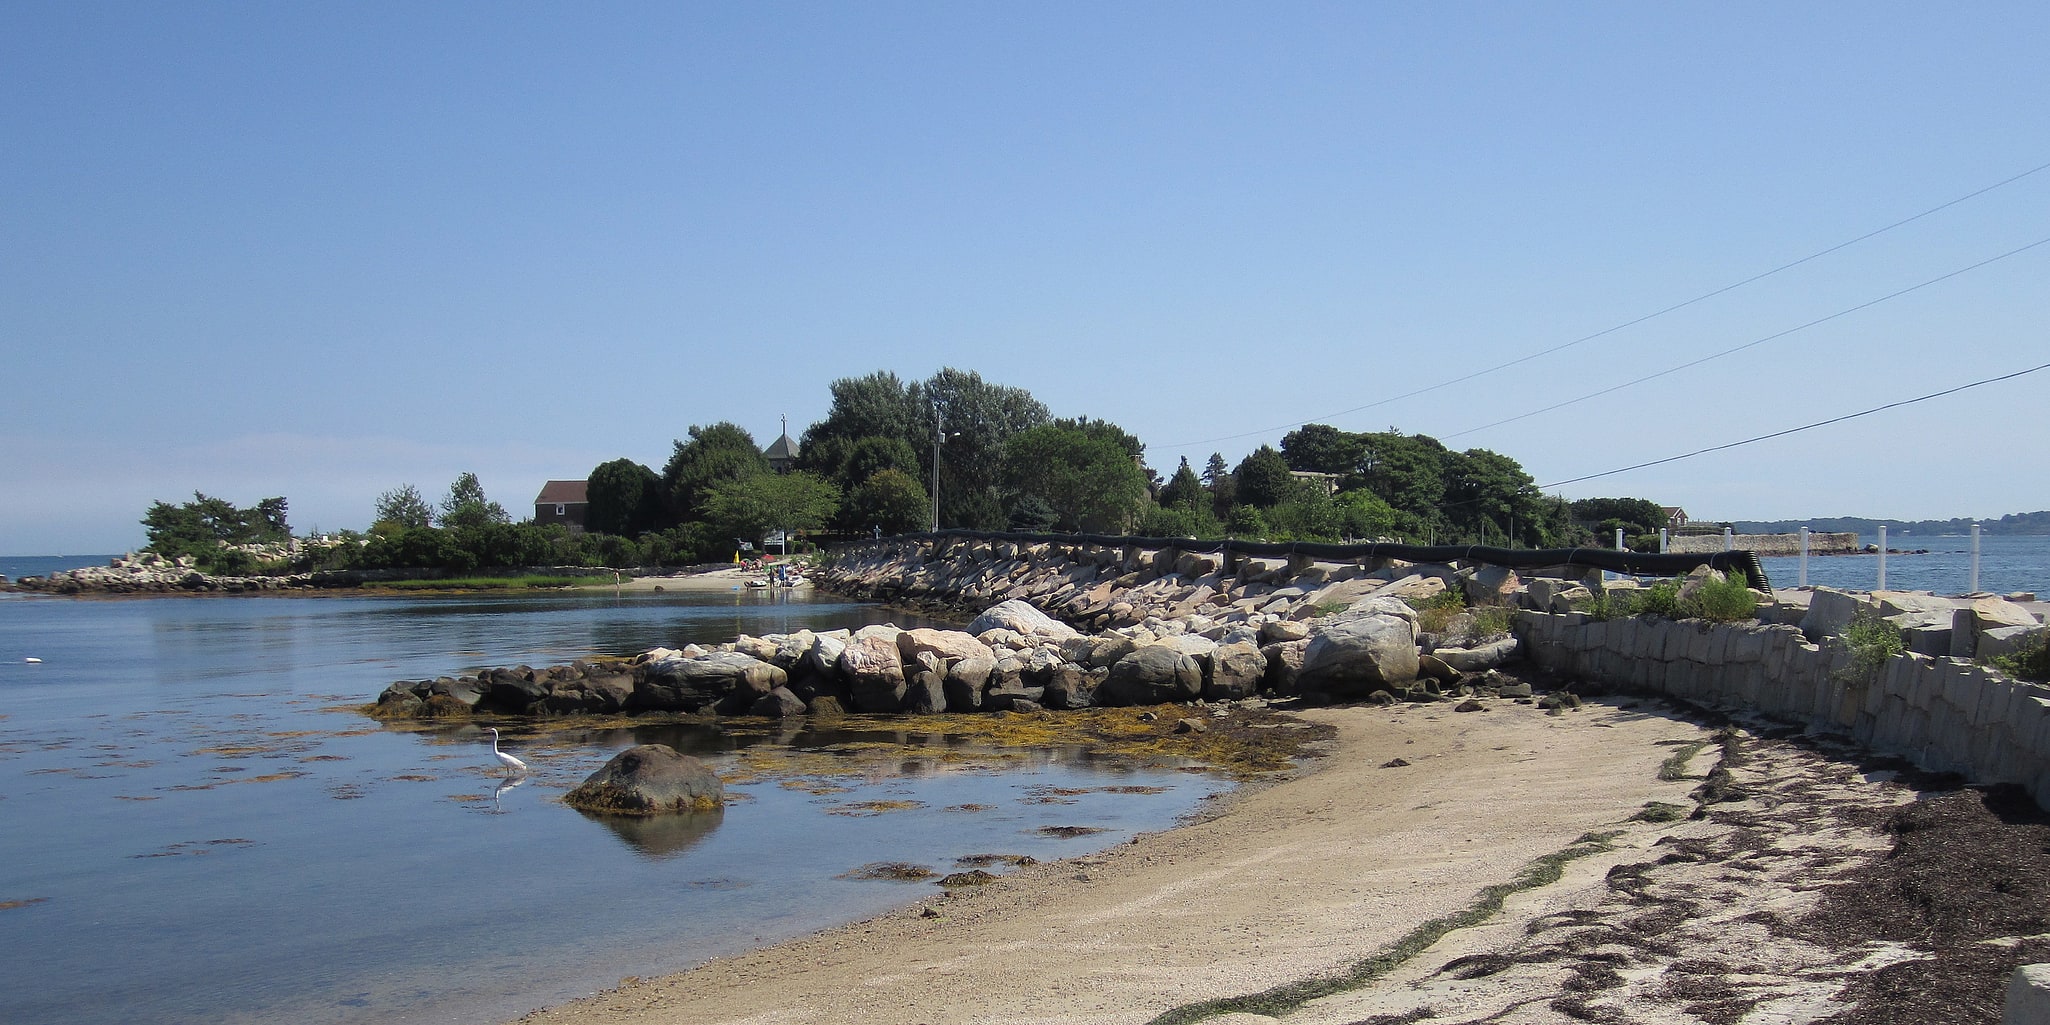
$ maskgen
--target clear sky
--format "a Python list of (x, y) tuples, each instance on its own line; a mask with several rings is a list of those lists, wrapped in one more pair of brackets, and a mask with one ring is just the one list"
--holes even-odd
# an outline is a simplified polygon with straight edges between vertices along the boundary
[[(1762, 434), (2050, 362), (2050, 243), (1849, 313), (1845, 311), (2050, 237), (2049, 169), (1754, 283), (1506, 370), (1409, 397), (1404, 394), (1582, 338), (1802, 258), (2050, 162), (2050, 4), (1976, 4), (454, 3), (7, 3), (0, 19), (0, 553), (78, 553), (136, 548), (146, 505), (203, 491), (245, 505), (284, 494), (297, 530), (367, 528), (376, 495), (407, 482), (436, 497), (464, 470), (517, 514), (549, 478), (576, 478), (621, 455), (659, 468), (689, 425), (735, 420), (765, 443), (824, 414), (829, 380), (885, 368), (913, 380), (950, 365), (1029, 390), (1059, 415), (1105, 417), (1138, 434), (1161, 474), (1219, 450), (1232, 462), (1301, 421), (1422, 434), (1515, 457), (1541, 485)], [(1650, 498), (1705, 518), (1992, 516), (2050, 506), (2050, 371), (1759, 445), (1552, 490)], [(1834, 319), (1664, 377), (1506, 424), (1490, 425), (1840, 313)]]

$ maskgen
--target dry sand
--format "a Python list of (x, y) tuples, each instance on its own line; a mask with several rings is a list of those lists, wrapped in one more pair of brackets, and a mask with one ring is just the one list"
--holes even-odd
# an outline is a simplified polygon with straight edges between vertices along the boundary
[(1296, 778), (1232, 798), (1219, 815), (1095, 855), (1026, 867), (985, 888), (941, 893), (876, 919), (731, 958), (669, 978), (633, 981), (584, 1001), (530, 1015), (522, 1022), (588, 1025), (683, 1023), (1139, 1023), (1191, 1001), (1243, 994), (1351, 965), (1430, 919), (1469, 907), (1483, 887), (1512, 880), (1532, 859), (1570, 846), (1586, 832), (1627, 829), (1616, 843), (1639, 853), (1671, 828), (1626, 822), (1653, 800), (1684, 805), (1700, 778), (1662, 783), (1657, 771), (1676, 746), (1705, 739), (1705, 728), (1651, 703), (1592, 704), (1558, 717), (1529, 706), (1500, 702), (1483, 712), (1456, 714), (1449, 704), (1310, 710), (1303, 716), (1337, 727), (1333, 751)]
[(595, 577), (587, 587), (628, 591), (703, 592), (727, 592), (746, 589), (747, 581), (766, 576), (761, 570), (746, 570), (738, 566), (699, 573), (655, 576), (623, 577), (614, 584)]

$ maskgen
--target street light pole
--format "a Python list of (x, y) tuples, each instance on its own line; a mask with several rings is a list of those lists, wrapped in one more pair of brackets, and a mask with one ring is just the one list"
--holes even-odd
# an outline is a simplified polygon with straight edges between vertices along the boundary
[[(932, 485), (932, 532), (938, 532), (940, 523), (940, 496), (939, 492), (941, 447), (947, 436), (943, 428), (939, 406), (935, 403), (933, 408), (935, 421), (935, 436)], [(954, 436), (958, 437), (960, 432), (956, 432)]]

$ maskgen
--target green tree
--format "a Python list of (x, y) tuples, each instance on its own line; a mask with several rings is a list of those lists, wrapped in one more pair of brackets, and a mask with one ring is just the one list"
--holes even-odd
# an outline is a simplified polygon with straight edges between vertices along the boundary
[(1224, 536), (1224, 525), (1212, 512), (1206, 501), (1195, 506), (1157, 506), (1148, 510), (1135, 530), (1138, 535), (1148, 537), (1198, 538), (1215, 538)]
[(1158, 504), (1167, 508), (1192, 510), (1208, 503), (1203, 500), (1208, 498), (1201, 481), (1184, 456), (1174, 475), (1161, 490), (1158, 497)]
[(773, 530), (795, 531), (819, 529), (837, 512), (842, 494), (835, 485), (809, 472), (797, 471), (786, 474), (758, 473), (714, 484), (705, 495), (706, 521), (729, 538), (756, 541)]
[(1270, 508), (1290, 499), (1296, 490), (1296, 481), (1283, 457), (1273, 447), (1264, 445), (1243, 459), (1233, 473), (1239, 502), (1262, 508)]
[(1519, 537), (1539, 519), (1541, 494), (1530, 477), (1514, 459), (1483, 449), (1474, 449), (1459, 453), (1448, 453), (1442, 460), (1446, 485), (1444, 513), (1455, 530), (1479, 542), (1501, 544), (1510, 541), (1512, 530)]
[(585, 526), (590, 532), (632, 537), (661, 527), (663, 503), (662, 480), (648, 467), (626, 458), (620, 458), (600, 464), (587, 477), (587, 508)]
[(839, 520), (857, 533), (878, 530), (884, 534), (899, 534), (923, 529), (928, 523), (930, 496), (916, 478), (899, 469), (882, 469), (848, 492)]
[(382, 494), (376, 499), (372, 525), (387, 524), (405, 528), (424, 528), (432, 525), (434, 511), (413, 484), (406, 484)]
[(866, 437), (894, 438), (911, 445), (930, 437), (928, 417), (922, 413), (916, 392), (893, 373), (880, 370), (862, 377), (837, 379), (828, 386), (831, 399), (827, 415), (804, 431), (800, 447), (800, 460), (806, 462), (802, 468), (829, 475), (839, 467), (836, 461), (827, 466), (809, 462), (815, 449), (830, 449), (835, 440), (849, 444)]
[(1356, 472), (1365, 451), (1365, 442), (1362, 437), (1325, 424), (1308, 424), (1285, 435), (1281, 443), (1281, 453), (1290, 469), (1342, 475)]
[[(941, 525), (985, 529), (1003, 529), (1009, 520), (997, 493), (1004, 481), (1006, 443), (1017, 434), (1049, 422), (1048, 410), (1026, 390), (986, 382), (976, 372), (944, 368), (911, 390), (921, 417), (922, 444), (916, 446), (922, 454), (939, 444)], [(945, 442), (937, 443), (943, 430)]]
[(1397, 534), (1399, 527), (1399, 518), (1396, 510), (1370, 490), (1361, 488), (1339, 493), (1333, 498), (1333, 505), (1338, 515), (1341, 535), (1347, 538), (1371, 540)]
[(508, 523), (511, 517), (501, 505), (488, 499), (475, 472), (464, 472), (452, 483), (440, 506), (440, 522), (446, 527), (476, 526), (489, 523)]
[(1357, 484), (1366, 486), (1399, 512), (1410, 514), (1418, 523), (1435, 524), (1441, 520), (1440, 507), (1444, 503), (1446, 486), (1442, 463), (1446, 450), (1442, 444), (1427, 436), (1407, 436), (1392, 430), (1388, 432), (1363, 435), (1364, 448), (1357, 481), (1342, 482), (1342, 486)]
[(1016, 493), (1038, 496), (1056, 512), (1058, 530), (1093, 532), (1127, 530), (1146, 493), (1147, 476), (1124, 445), (1103, 433), (1056, 423), (1032, 427), (1013, 436), (1008, 444), (1007, 477)]
[(710, 518), (706, 511), (711, 491), (717, 487), (770, 473), (767, 461), (749, 432), (735, 424), (724, 421), (707, 426), (693, 426), (688, 430), (690, 441), (676, 440), (673, 453), (663, 472), (663, 483), (672, 515), (680, 520), (704, 520)]
[(1213, 515), (1221, 521), (1227, 519), (1238, 504), (1236, 479), (1230, 472), (1222, 454), (1214, 451), (1210, 456), (1201, 477), (1211, 494), (1211, 507)]
[(826, 475), (844, 489), (867, 481), (876, 474), (885, 470), (895, 470), (915, 479), (920, 476), (921, 470), (917, 456), (911, 445), (901, 438), (881, 436), (867, 436), (856, 440), (847, 446), (845, 458), (834, 472)]
[(174, 505), (159, 501), (151, 504), (142, 520), (148, 539), (146, 549), (169, 557), (191, 556), (210, 572), (244, 572), (252, 568), (248, 558), (226, 555), (229, 546), (288, 540), (290, 535), (285, 519), (287, 501), (281, 497), (263, 499), (253, 509), (243, 510), (229, 502), (195, 491), (193, 502)]
[(1622, 525), (1630, 535), (1655, 535), (1659, 529), (1667, 525), (1667, 519), (1661, 506), (1649, 500), (1638, 498), (1592, 498), (1573, 501), (1570, 507), (1573, 518), (1598, 525), (1602, 535), (1612, 539), (1614, 526)]

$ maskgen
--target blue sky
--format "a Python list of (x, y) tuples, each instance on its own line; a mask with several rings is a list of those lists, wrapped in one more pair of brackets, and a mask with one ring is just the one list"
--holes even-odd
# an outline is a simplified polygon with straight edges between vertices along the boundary
[[(366, 528), (376, 494), (407, 482), (434, 496), (466, 470), (509, 509), (528, 509), (540, 484), (624, 455), (658, 468), (690, 425), (733, 419), (768, 443), (787, 414), (794, 435), (824, 412), (829, 380), (885, 368), (913, 380), (952, 365), (1031, 391), (1057, 414), (1109, 418), (1141, 436), (1158, 471), (1220, 451), (1231, 461), (1303, 421), (1424, 434), (1513, 456), (1542, 484), (1767, 433), (2050, 361), (2050, 244), (1683, 372), (1496, 428), (1475, 429), (1829, 316), (2050, 237), (2050, 171), (2042, 171), (1783, 273), (1499, 373), (1391, 402), (1396, 396), (1586, 336), (1793, 261), (2050, 162), (2050, 8), (2038, 3), (1908, 4), (262, 4), (19, 3), (0, 8), (0, 494), (0, 552), (114, 551), (140, 545), (142, 509), (201, 490), (243, 504), (285, 494), (297, 529)], [(1558, 489), (1568, 497), (1640, 495), (1710, 518), (1987, 516), (2050, 507), (2050, 371), (1776, 441)]]

